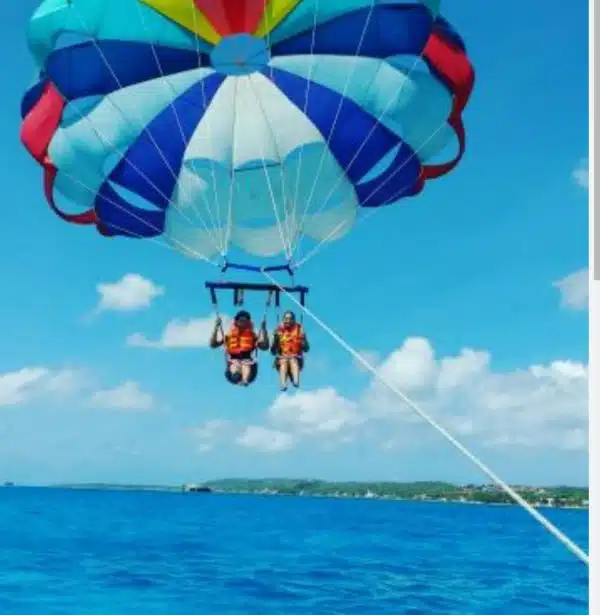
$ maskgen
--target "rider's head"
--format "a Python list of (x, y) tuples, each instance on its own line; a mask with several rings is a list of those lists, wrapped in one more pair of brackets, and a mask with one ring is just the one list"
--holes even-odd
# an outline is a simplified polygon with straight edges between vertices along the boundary
[(295, 325), (296, 319), (295, 314), (291, 311), (287, 311), (284, 313), (283, 320), (283, 324), (288, 327), (293, 325), (294, 323)]
[(244, 310), (241, 310), (235, 315), (234, 320), (235, 325), (240, 328), (248, 328), (251, 324), (251, 317), (250, 313)]

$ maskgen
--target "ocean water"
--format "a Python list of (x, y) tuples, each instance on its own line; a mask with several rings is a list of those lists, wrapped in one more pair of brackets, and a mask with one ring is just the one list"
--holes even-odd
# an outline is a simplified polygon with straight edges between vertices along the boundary
[[(5, 615), (100, 615), (297, 614), (416, 615), (457, 614), (574, 615), (587, 613), (588, 569), (518, 507), (291, 497), (129, 492), (76, 491), (32, 488), (0, 489), (0, 614)], [(587, 551), (588, 511), (550, 510), (546, 515)]]

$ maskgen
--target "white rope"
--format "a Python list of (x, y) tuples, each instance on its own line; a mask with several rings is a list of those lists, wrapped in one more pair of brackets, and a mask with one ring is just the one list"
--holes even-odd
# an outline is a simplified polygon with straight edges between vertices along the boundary
[[(89, 35), (92, 43), (102, 61), (121, 90), (125, 89), (103, 51), (98, 42), (97, 38), (89, 28), (86, 22), (76, 10), (74, 4), (69, 4), (70, 8), (74, 11), (79, 22), (84, 31)], [(153, 135), (142, 118), (138, 111), (137, 118), (141, 131), (149, 138), (163, 162), (165, 166), (169, 171), (176, 185), (179, 178), (166, 158), (162, 149), (160, 148)], [(152, 187), (173, 205), (175, 209), (179, 210), (180, 215), (186, 219), (192, 227), (193, 225), (192, 220), (184, 214), (182, 209), (175, 204), (168, 195), (164, 195), (150, 180), (142, 171), (138, 169), (128, 160), (129, 164), (152, 185)], [(121, 116), (125, 122), (131, 121), (129, 120), (111, 96), (106, 96), (105, 100), (110, 103)], [(126, 159), (121, 153), (118, 148), (113, 148), (119, 155)], [(89, 116), (84, 116), (89, 119)]]
[[(416, 157), (419, 153), (447, 124), (447, 119), (444, 119), (438, 126), (434, 132), (424, 141), (420, 145), (411, 155), (380, 184), (375, 188), (366, 196), (360, 209), (364, 209), (364, 205), (380, 190), (392, 180), (412, 159)], [(316, 255), (325, 245), (328, 241), (346, 222), (342, 221), (333, 230), (305, 255), (301, 258), (296, 259), (295, 268), (296, 270)], [(353, 227), (388, 207), (380, 206), (371, 209), (369, 213), (356, 220)], [(396, 192), (388, 203), (389, 204), (396, 202), (412, 185), (406, 185)], [(324, 202), (330, 198), (333, 192), (344, 176), (342, 175), (335, 183)], [(355, 155), (353, 161), (369, 139), (374, 129), (372, 129)], [(381, 119), (382, 115), (377, 120), (378, 124)]]
[[(283, 198), (284, 206), (283, 212), (286, 216), (286, 220), (281, 220), (279, 214), (275, 197), (266, 170), (265, 158), (263, 156), (263, 164), (265, 164), (265, 172), (269, 185), (269, 189), (273, 203), (274, 211), (279, 229), (279, 233), (283, 244), (288, 243), (284, 247), (287, 259), (290, 260), (292, 255), (290, 220), (286, 188), (284, 165), (284, 161), (279, 149), (275, 132), (269, 121), (268, 116), (263, 106), (261, 99), (254, 86), (251, 76), (247, 76), (248, 83), (256, 100), (267, 127), (271, 135), (271, 137), (279, 163), (280, 171), (281, 189)], [(284, 221), (288, 231), (287, 236), (284, 230)]]
[[(316, 217), (324, 208), (336, 189), (346, 176), (349, 169), (358, 157), (380, 124), (390, 108), (402, 94), (414, 69), (422, 59), (425, 49), (423, 49), (415, 58), (408, 71), (405, 75), (406, 78), (403, 82), (395, 97), (390, 98), (376, 119), (375, 123), (350, 161), (343, 170), (343, 172), (333, 184), (328, 194), (322, 201), (318, 210), (311, 213)], [(425, 142), (421, 143), (417, 150), (409, 157), (393, 175), (394, 176), (416, 155), (420, 152), (423, 147), (447, 124), (447, 117), (429, 138)], [(298, 229), (298, 233), (295, 238), (292, 253), (292, 259), (295, 255), (299, 246), (299, 237), (310, 207), (310, 200), (305, 209)], [(297, 262), (296, 268), (306, 262), (310, 256), (319, 251), (318, 249), (313, 249), (310, 253), (309, 257), (303, 257), (300, 262)], [(378, 73), (374, 71), (366, 91), (370, 89)], [(349, 83), (347, 82), (342, 95), (345, 98), (345, 92)], [(334, 233), (331, 233), (321, 244), (325, 242)], [(379, 65), (380, 67), (386, 59), (381, 59)], [(360, 43), (355, 58), (357, 58), (360, 48)], [(367, 200), (371, 198), (374, 193), (371, 193), (367, 198)], [(311, 73), (309, 73), (308, 80), (311, 80)], [(306, 114), (306, 106), (304, 111)]]
[[(314, 50), (316, 43), (316, 34), (318, 21), (319, 7), (319, 0), (315, 0), (315, 4), (313, 18), (313, 24), (311, 40), (310, 54), (311, 62), (307, 78), (306, 79), (307, 84), (305, 94), (305, 100), (303, 110), (304, 115), (306, 116), (308, 107), (310, 89), (312, 82), (312, 75), (314, 70), (315, 60), (315, 55)], [(304, 219), (304, 215), (300, 224), (297, 223), (297, 204), (298, 200), (303, 159), (304, 148), (301, 148), (299, 157), (293, 201), (293, 218), (295, 226), (295, 233), (292, 245), (292, 259), (294, 255), (298, 240), (298, 236), (301, 230)]]
[[(215, 169), (216, 167), (214, 149), (212, 126), (210, 120), (207, 124), (208, 139), (210, 144), (211, 156), (210, 162), (216, 211), (217, 224), (220, 229), (222, 225), (220, 211), (221, 209)], [(197, 11), (194, 0), (189, 0), (189, 6), (195, 30), (198, 30), (197, 15)], [(196, 34), (194, 37), (199, 66), (202, 62), (202, 54), (200, 48), (200, 37)], [(228, 247), (226, 241), (226, 236), (229, 234), (227, 228), (222, 239), (222, 246), (221, 254), (222, 258), (226, 259)], [(206, 112), (208, 108), (204, 79), (200, 81), (201, 87), (203, 103)]]
[[(152, 34), (147, 25), (143, 13), (142, 5), (138, 3), (137, 7), (139, 16), (145, 31), (148, 35), (154, 59), (163, 81), (167, 88), (174, 96), (170, 101), (169, 105), (172, 110), (178, 126), (183, 146), (186, 151), (189, 146), (190, 141), (186, 139), (181, 121), (174, 100), (179, 96), (170, 81), (169, 76), (165, 75), (159, 59), (155, 44), (152, 38)], [(222, 254), (225, 249), (223, 242), (218, 232), (219, 225), (215, 221), (212, 211), (203, 192), (200, 193), (200, 198), (206, 209), (213, 227), (212, 229), (209, 228), (197, 208), (195, 200), (190, 199), (186, 188), (182, 192), (191, 204), (196, 215), (205, 229), (214, 245)], [(196, 49), (199, 67), (202, 64), (200, 52), (196, 36)], [(206, 111), (206, 100), (204, 97), (204, 106)]]
[(233, 223), (232, 212), (233, 214), (233, 203), (235, 194), (236, 182), (235, 166), (236, 154), (236, 127), (237, 121), (238, 93), (239, 81), (237, 77), (234, 82), (233, 105), (233, 114), (232, 137), (231, 152), (230, 175), (230, 185), (227, 214), (227, 222), (222, 254), (222, 257), (226, 258), (227, 251), (227, 247), (230, 241)]
[(400, 390), (379, 373), (375, 367), (345, 341), (332, 329), (279, 284), (273, 276), (263, 270), (263, 275), (282, 292), (292, 300), (299, 308), (316, 322), (322, 329), (359, 362), (378, 380), (403, 401), (415, 412), (437, 431), (466, 457), (486, 474), (489, 478), (506, 492), (511, 498), (525, 509), (530, 514), (550, 533), (583, 562), (589, 566), (589, 556), (546, 518), (542, 515), (513, 489), (445, 429)]
[[(160, 234), (156, 237), (146, 237), (112, 223), (111, 222), (110, 227), (125, 233), (129, 236), (134, 237), (145, 242), (150, 241), (171, 250), (177, 254), (187, 251), (199, 259), (216, 268), (219, 268), (219, 264), (195, 250), (187, 244), (174, 238), (168, 240), (180, 246), (184, 250), (179, 250), (168, 243), (161, 234), (162, 230), (134, 213), (129, 211), (109, 197), (104, 195), (103, 199), (132, 218), (137, 220), (147, 227)], [(91, 194), (96, 195), (97, 191), (93, 189), (74, 175), (65, 171), (60, 172), (79, 185)]]
[[(301, 219), (298, 231), (294, 239), (296, 245), (298, 241), (298, 235), (304, 224), (307, 213), (309, 209), (315, 193), (326, 156), (332, 138), (336, 130), (341, 110), (346, 99), (346, 94), (357, 68), (357, 64), (354, 63), (345, 82), (330, 131), (324, 147), (309, 195)], [(355, 53), (353, 57), (355, 60), (359, 56), (377, 3), (376, 0), (371, 0), (368, 12)], [(314, 47), (311, 52), (311, 56), (314, 61)], [(306, 105), (308, 105), (308, 87)], [(298, 173), (300, 173), (300, 167)]]
[[(262, 167), (264, 174), (277, 224), (278, 232), (288, 262), (291, 256), (290, 248), (287, 244), (283, 225), (278, 212), (277, 205), (278, 205), (269, 174), (269, 170), (266, 163), (265, 150), (262, 140), (258, 139)], [(245, 78), (245, 82), (258, 100), (258, 98), (252, 87), (252, 75), (247, 75)], [(264, 117), (264, 112), (259, 100), (259, 106)], [(266, 116), (264, 121), (268, 123)], [(275, 144), (276, 150), (277, 148), (276, 142)]]

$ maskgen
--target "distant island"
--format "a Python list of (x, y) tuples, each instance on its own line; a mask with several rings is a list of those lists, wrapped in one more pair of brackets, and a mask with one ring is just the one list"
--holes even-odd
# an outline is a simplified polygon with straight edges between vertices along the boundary
[[(484, 485), (470, 484), (458, 485), (446, 482), (432, 481), (402, 482), (334, 482), (311, 479), (242, 479), (230, 478), (176, 486), (95, 483), (51, 485), (57, 488), (108, 490), (135, 490), (196, 493), (216, 493), (353, 498), (452, 502), (468, 504), (515, 504), (505, 492), (495, 485)], [(535, 506), (570, 508), (589, 508), (589, 489), (585, 487), (559, 486), (539, 487), (514, 484), (512, 488), (528, 502)]]

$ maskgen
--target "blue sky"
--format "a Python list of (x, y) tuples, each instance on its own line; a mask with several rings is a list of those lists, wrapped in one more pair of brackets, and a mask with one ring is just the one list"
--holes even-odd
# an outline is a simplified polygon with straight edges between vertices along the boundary
[[(474, 0), (445, 0), (441, 10), (464, 37), (477, 73), (476, 88), (467, 111), (468, 149), (460, 168), (445, 178), (429, 183), (422, 195), (363, 221), (342, 241), (328, 246), (302, 269), (298, 279), (311, 287), (310, 307), (399, 386), (406, 389), (508, 481), (587, 484), (587, 406), (588, 316), (585, 295), (588, 254), (588, 195), (584, 180), (588, 138), (588, 25), (586, 4), (549, 1), (542, 6), (510, 0), (482, 6)], [(426, 478), (472, 481), (484, 478), (424, 424), (412, 421), (315, 323), (306, 322), (313, 346), (300, 394), (279, 398), (276, 376), (265, 361), (257, 384), (248, 390), (234, 389), (222, 381), (223, 356), (204, 347), (155, 349), (126, 343), (135, 332), (156, 341), (171, 320), (187, 326), (187, 340), (202, 339), (211, 310), (203, 285), (214, 271), (154, 243), (104, 239), (88, 229), (74, 228), (58, 220), (44, 205), (40, 172), (19, 143), (19, 99), (32, 80), (33, 68), (25, 43), (25, 26), (36, 2), (25, 0), (2, 5), (0, 50), (5, 60), (4, 90), (0, 103), (0, 172), (4, 190), (4, 236), (1, 246), (2, 274), (0, 380), (0, 478), (32, 483), (83, 480), (178, 482), (233, 475), (412, 480)], [(97, 285), (117, 283), (130, 273), (152, 282), (128, 288), (138, 300), (150, 288), (161, 289), (146, 307), (94, 311), (102, 298)]]

